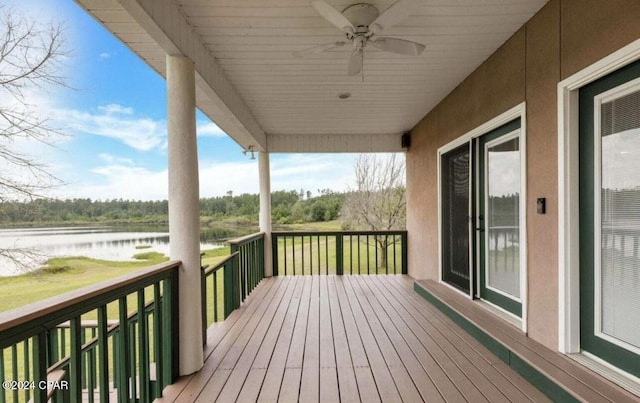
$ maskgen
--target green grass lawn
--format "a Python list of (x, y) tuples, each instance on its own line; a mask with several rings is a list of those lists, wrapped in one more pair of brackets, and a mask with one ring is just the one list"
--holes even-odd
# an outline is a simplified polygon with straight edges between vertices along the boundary
[[(142, 268), (169, 260), (166, 256), (155, 252), (144, 252), (136, 255), (137, 261), (111, 261), (81, 257), (71, 257), (53, 258), (48, 261), (46, 266), (34, 272), (18, 276), (0, 277), (0, 311), (9, 310), (36, 301), (64, 293), (76, 289), (120, 276)], [(203, 264), (214, 264), (230, 253), (228, 247), (204, 251)], [(133, 305), (133, 301), (128, 305)]]

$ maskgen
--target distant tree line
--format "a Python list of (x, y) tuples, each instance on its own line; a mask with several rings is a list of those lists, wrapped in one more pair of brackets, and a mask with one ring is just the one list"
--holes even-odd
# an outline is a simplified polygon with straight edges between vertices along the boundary
[[(168, 201), (143, 201), (116, 199), (102, 201), (84, 198), (74, 199), (36, 199), (24, 202), (8, 201), (0, 202), (0, 224), (16, 224), (66, 223), (83, 222), (167, 222)], [(346, 194), (325, 190), (318, 190), (317, 196), (313, 197), (311, 191), (273, 191), (271, 196), (273, 222), (284, 224), (337, 220)], [(200, 199), (200, 215), (215, 220), (222, 220), (230, 218), (240, 218), (257, 223), (259, 211), (259, 194), (248, 194), (234, 195), (231, 191), (223, 196)]]

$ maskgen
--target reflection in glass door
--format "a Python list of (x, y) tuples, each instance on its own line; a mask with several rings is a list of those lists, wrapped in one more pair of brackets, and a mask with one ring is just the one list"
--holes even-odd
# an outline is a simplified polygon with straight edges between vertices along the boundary
[(482, 136), (477, 140), (478, 154), (478, 213), (477, 222), (479, 265), (479, 289), (480, 297), (519, 317), (522, 313), (521, 298), (520, 231), (521, 216), (520, 199), (522, 185), (521, 180), (520, 125), (520, 119), (518, 119)]

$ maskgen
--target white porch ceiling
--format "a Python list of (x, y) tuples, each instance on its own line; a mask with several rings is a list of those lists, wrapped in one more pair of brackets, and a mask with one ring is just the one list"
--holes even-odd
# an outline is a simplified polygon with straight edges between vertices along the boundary
[[(351, 46), (301, 59), (293, 56), (292, 52), (344, 38), (341, 32), (317, 14), (307, 0), (75, 0), (164, 77), (165, 54), (183, 54), (194, 60), (197, 72), (198, 107), (243, 147), (251, 145), (274, 152), (319, 152), (400, 151), (400, 134), (410, 129), (543, 6), (547, 0), (420, 0), (415, 13), (399, 24), (385, 31), (385, 35), (415, 41), (425, 45), (426, 49), (420, 56), (411, 57), (382, 52), (370, 46), (365, 50), (364, 79), (346, 74)], [(383, 13), (395, 0), (366, 0)], [(336, 9), (341, 10), (359, 1), (328, 0)], [(349, 92), (352, 98), (340, 101), (338, 94)]]

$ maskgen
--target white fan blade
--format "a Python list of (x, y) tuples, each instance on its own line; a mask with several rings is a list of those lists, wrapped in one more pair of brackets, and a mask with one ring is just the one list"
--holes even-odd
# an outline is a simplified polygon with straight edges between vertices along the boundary
[(332, 49), (341, 47), (345, 45), (345, 41), (335, 41), (337, 42), (326, 44), (320, 45), (309, 48), (299, 51), (293, 52), (294, 57), (304, 57), (312, 55), (321, 53)]
[(416, 6), (416, 0), (399, 0), (392, 5), (380, 15), (370, 24), (369, 29), (373, 34), (376, 34), (395, 25), (403, 20), (413, 12)]
[(352, 23), (341, 13), (323, 0), (314, 0), (310, 3), (316, 10), (319, 14), (332, 24), (337, 27), (341, 30), (348, 33), (353, 33), (355, 29)]
[(348, 71), (348, 75), (355, 75), (359, 74), (362, 70), (363, 64), (363, 49), (358, 49), (353, 52), (350, 58), (349, 62)]
[(396, 38), (382, 37), (378, 37), (373, 40), (369, 41), (373, 46), (381, 50), (399, 54), (404, 55), (413, 56), (417, 56), (425, 49), (425, 45), (415, 42)]

